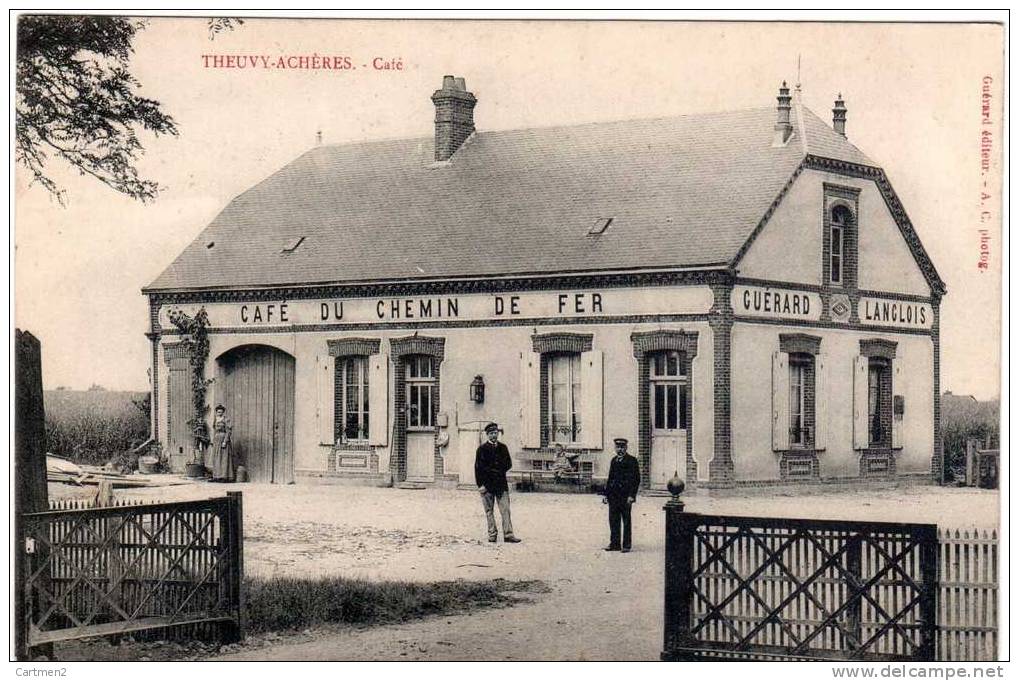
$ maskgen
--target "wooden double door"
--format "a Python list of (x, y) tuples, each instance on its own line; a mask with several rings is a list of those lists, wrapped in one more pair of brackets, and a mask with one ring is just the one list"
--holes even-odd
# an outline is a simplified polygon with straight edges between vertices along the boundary
[(294, 482), (294, 383), (295, 361), (291, 355), (270, 346), (251, 345), (233, 349), (219, 358), (220, 389), (216, 391), (232, 422), (232, 451), (235, 465), (244, 465), (250, 481), (288, 484)]

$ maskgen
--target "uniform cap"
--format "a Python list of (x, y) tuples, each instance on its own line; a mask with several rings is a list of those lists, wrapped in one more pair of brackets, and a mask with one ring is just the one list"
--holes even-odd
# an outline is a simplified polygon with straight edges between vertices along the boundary
[(486, 433), (499, 430), (499, 427), (497, 423), (492, 422), (488, 424), (487, 424), (484, 429)]

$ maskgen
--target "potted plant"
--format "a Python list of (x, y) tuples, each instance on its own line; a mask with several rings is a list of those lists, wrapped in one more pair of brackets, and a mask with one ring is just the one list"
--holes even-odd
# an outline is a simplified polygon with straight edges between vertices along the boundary
[(202, 421), (194, 423), (193, 437), (194, 435), (193, 457), (192, 461), (186, 464), (186, 476), (190, 478), (205, 478), (207, 472), (204, 463), (204, 452), (210, 442), (207, 425)]

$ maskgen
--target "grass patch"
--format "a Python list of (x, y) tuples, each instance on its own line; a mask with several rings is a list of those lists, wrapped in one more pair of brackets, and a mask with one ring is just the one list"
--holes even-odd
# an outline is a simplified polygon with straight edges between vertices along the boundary
[(508, 606), (523, 600), (519, 593), (544, 593), (550, 589), (541, 581), (512, 581), (499, 579), (487, 581), (469, 581), (463, 580), (419, 583), (323, 577), (319, 578), (273, 577), (246, 579), (247, 629), (250, 633), (301, 629), (326, 624), (378, 625), (396, 623), (428, 616), (459, 613), (481, 608)]

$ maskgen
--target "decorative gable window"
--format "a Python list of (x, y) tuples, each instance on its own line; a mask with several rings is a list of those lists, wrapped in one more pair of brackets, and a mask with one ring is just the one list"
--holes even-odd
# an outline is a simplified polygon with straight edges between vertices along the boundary
[(831, 255), (830, 280), (833, 285), (843, 285), (844, 245), (844, 238), (850, 218), (849, 210), (841, 205), (837, 205), (832, 211), (830, 233)]
[(824, 183), (824, 209), (822, 275), (822, 282), (828, 286), (853, 289), (857, 284), (858, 260), (858, 224), (857, 219), (860, 188)]

